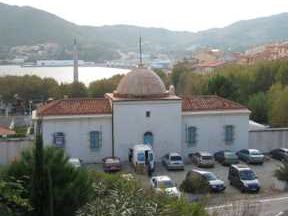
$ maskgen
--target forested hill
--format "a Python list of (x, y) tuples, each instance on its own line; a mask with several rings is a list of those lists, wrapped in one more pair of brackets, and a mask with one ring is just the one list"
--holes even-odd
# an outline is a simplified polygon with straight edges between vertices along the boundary
[(158, 52), (167, 53), (173, 55), (181, 55), (190, 48), (201, 46), (210, 46), (235, 50), (248, 48), (252, 45), (275, 41), (288, 39), (288, 13), (262, 18), (238, 22), (224, 28), (213, 29), (196, 33), (171, 31), (159, 28), (146, 28), (134, 26), (120, 25), (95, 27), (89, 26), (80, 26), (67, 21), (47, 12), (30, 7), (24, 7), (12, 6), (0, 3), (0, 52), (6, 52), (11, 47), (21, 45), (32, 45), (38, 43), (55, 42), (63, 46), (71, 46), (74, 37), (77, 37), (81, 44), (81, 48), (84, 56), (89, 59), (110, 59), (114, 57), (118, 50), (125, 51), (136, 50), (140, 31), (144, 39), (144, 47), (146, 51), (151, 53)]

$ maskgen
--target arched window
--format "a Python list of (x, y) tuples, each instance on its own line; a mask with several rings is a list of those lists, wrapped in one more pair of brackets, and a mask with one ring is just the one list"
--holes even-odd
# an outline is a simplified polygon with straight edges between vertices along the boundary
[(91, 131), (90, 134), (90, 148), (92, 151), (96, 151), (100, 149), (102, 145), (102, 133), (99, 131)]
[(153, 136), (152, 132), (146, 132), (144, 135), (144, 136), (143, 140), (144, 144), (153, 145)]
[(186, 141), (188, 145), (196, 145), (197, 143), (197, 128), (193, 126), (189, 126), (186, 130)]

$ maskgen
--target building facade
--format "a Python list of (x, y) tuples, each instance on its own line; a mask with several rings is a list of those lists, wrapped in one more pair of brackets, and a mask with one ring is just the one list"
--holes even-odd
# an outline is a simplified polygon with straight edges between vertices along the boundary
[(159, 77), (152, 71), (142, 68), (137, 68), (128, 73), (120, 82), (116, 90), (112, 93), (107, 93), (104, 98), (98, 99), (87, 98), (55, 100), (38, 108), (33, 114), (34, 121), (41, 118), (41, 122), (44, 144), (57, 146), (63, 148), (70, 157), (77, 157), (88, 163), (101, 162), (104, 157), (111, 156), (119, 156), (123, 162), (128, 160), (128, 150), (137, 144), (150, 144), (153, 148), (157, 161), (168, 152), (180, 152), (185, 158), (190, 153), (197, 151), (208, 151), (213, 153), (219, 150), (230, 149), (235, 151), (248, 147), (249, 110), (244, 106), (217, 96), (197, 96), (181, 97), (176, 95), (172, 86), (168, 91)]

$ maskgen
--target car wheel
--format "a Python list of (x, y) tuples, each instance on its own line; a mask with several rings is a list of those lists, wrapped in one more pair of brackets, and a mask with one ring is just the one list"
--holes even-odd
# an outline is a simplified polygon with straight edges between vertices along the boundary
[(233, 184), (231, 180), (230, 183), (231, 187)]
[(240, 189), (241, 193), (245, 193), (245, 189), (242, 185)]

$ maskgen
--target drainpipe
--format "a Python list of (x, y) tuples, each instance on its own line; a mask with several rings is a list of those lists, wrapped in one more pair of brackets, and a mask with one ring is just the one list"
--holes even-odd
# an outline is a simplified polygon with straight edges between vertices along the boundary
[(116, 156), (115, 155), (115, 151), (114, 140), (114, 103), (112, 100), (112, 157)]

